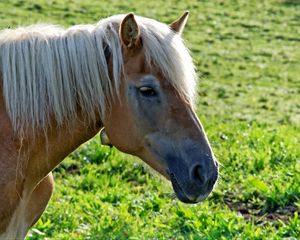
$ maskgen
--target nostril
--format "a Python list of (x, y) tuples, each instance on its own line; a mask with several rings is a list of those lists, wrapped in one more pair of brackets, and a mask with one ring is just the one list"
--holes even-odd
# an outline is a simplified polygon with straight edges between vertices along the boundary
[(193, 168), (192, 173), (192, 180), (196, 181), (198, 185), (203, 185), (205, 184), (207, 179), (206, 180), (206, 175), (204, 170), (202, 166), (201, 165), (197, 165)]

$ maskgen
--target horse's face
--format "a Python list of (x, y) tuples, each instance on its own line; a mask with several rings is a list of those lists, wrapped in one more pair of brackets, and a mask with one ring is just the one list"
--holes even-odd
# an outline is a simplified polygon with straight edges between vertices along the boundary
[[(179, 199), (184, 202), (193, 203), (200, 201), (207, 197), (213, 188), (218, 176), (218, 168), (204, 131), (197, 117), (192, 108), (177, 92), (167, 79), (156, 68), (148, 66), (145, 60), (141, 42), (138, 37), (139, 31), (133, 15), (127, 15), (120, 27), (120, 33), (123, 44), (124, 66), (125, 75), (120, 90), (120, 101), (114, 101), (104, 120), (105, 129), (111, 144), (122, 151), (139, 157), (156, 170), (172, 181), (173, 187)], [(173, 24), (175, 30), (180, 32), (186, 19), (186, 15), (181, 23)]]

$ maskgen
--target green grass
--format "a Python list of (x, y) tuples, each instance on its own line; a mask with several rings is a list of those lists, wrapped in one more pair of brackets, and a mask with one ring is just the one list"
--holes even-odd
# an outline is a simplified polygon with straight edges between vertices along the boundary
[(193, 57), (199, 73), (197, 112), (206, 130), (214, 151), (220, 162), (220, 179), (214, 192), (207, 201), (193, 206), (183, 204), (176, 200), (169, 183), (146, 170), (137, 159), (100, 145), (98, 138), (92, 140), (70, 155), (54, 172), (56, 183), (56, 190), (47, 210), (28, 235), (28, 240), (39, 239), (281, 239), (285, 238), (296, 239), (300, 234), (299, 210), (300, 206), (300, 43), (300, 2), (296, 0), (275, 0), (263, 1), (234, 0), (198, 1), (193, 0), (171, 1), (120, 1), (40, 0), (36, 1), (11, 0), (0, 2), (0, 29), (39, 22), (49, 22), (68, 26), (73, 24), (97, 22), (102, 17), (130, 11), (168, 23), (172, 21), (188, 8), (192, 12), (184, 33), (184, 37)]

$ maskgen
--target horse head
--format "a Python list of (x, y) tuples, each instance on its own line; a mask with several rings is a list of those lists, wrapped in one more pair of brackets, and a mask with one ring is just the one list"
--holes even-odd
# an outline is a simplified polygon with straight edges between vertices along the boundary
[[(194, 110), (192, 93), (195, 89), (195, 73), (191, 58), (183, 44), (180, 36), (188, 17), (188, 11), (183, 16), (169, 26), (159, 23), (159, 34), (143, 28), (143, 22), (139, 23), (139, 18), (130, 13), (124, 17), (118, 27), (119, 35), (122, 45), (123, 71), (118, 98), (112, 102), (103, 120), (105, 131), (101, 135), (105, 144), (110, 144), (122, 151), (137, 156), (172, 182), (173, 189), (180, 200), (187, 203), (196, 203), (206, 198), (213, 188), (218, 176), (218, 165), (203, 128)], [(152, 40), (157, 41), (151, 45)], [(108, 64), (112, 64), (111, 58)]]

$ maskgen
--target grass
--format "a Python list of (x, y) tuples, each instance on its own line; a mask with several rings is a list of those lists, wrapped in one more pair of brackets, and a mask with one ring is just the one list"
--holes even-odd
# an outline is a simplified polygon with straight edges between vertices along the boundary
[(271, 0), (249, 1), (245, 0), (187, 1), (120, 1), (40, 0), (35, 1), (11, 0), (0, 2), (0, 29), (39, 22), (49, 22), (67, 26), (82, 23), (93, 23), (106, 16), (132, 11), (138, 14), (169, 23), (187, 9), (192, 12), (184, 33), (184, 37), (194, 59), (199, 75), (197, 112), (206, 130), (215, 153), (221, 163), (219, 184), (207, 201), (194, 206), (182, 204), (174, 198), (170, 185), (144, 168), (139, 160), (115, 150), (100, 146), (98, 138), (93, 139), (73, 153), (54, 171), (56, 190), (47, 210), (28, 235), (27, 240), (42, 239), (284, 239), (297, 239), (300, 234), (300, 221), (299, 217), (300, 199), (300, 78), (299, 70), (300, 62), (300, 2), (296, 0)]

